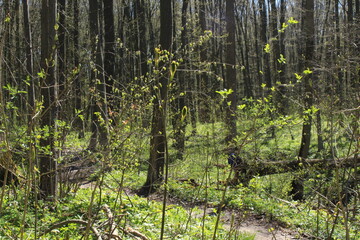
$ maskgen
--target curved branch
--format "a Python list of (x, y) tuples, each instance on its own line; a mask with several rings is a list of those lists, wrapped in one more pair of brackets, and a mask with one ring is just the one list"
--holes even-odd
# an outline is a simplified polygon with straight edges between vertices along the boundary
[[(67, 220), (57, 223), (56, 223), (49, 227), (50, 228), (44, 231), (44, 232), (39, 235), (39, 237), (47, 234), (53, 230), (57, 228), (59, 228), (65, 225), (73, 223), (87, 226), (88, 224), (88, 222), (83, 220), (77, 219), (69, 219), (71, 220)], [(102, 240), (101, 234), (99, 232), (95, 227), (91, 226), (90, 229), (95, 235), (96, 236), (98, 240)]]

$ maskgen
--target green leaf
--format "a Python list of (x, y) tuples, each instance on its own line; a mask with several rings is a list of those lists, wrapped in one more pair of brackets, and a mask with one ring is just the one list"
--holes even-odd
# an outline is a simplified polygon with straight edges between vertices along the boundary
[(280, 54), (280, 57), (281, 58), (277, 59), (279, 63), (287, 64), (286, 63), (286, 59), (283, 54)]
[(38, 77), (44, 79), (46, 74), (45, 73), (44, 69), (42, 69), (41, 72), (39, 72), (37, 73)]
[(301, 80), (302, 78), (302, 76), (296, 73), (294, 73), (295, 76), (297, 80)]
[(232, 93), (233, 93), (233, 90), (231, 89), (226, 90), (228, 89), (223, 89), (225, 90), (217, 91), (215, 92), (218, 93), (224, 98), (225, 98)]
[(271, 47), (270, 49), (270, 44), (267, 43), (264, 48), (264, 50), (266, 53), (270, 53)]
[(246, 106), (246, 104), (242, 104), (238, 106), (238, 109), (241, 110), (245, 108)]
[(292, 17), (290, 17), (288, 21), (289, 24), (296, 24), (300, 22), (296, 20)]
[(307, 69), (302, 72), (307, 75), (312, 73), (312, 72), (308, 67)]

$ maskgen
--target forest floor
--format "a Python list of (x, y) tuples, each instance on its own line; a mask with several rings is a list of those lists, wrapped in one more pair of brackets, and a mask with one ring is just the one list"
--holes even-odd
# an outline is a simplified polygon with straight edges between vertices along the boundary
[[(230, 209), (226, 208), (221, 211), (220, 223), (222, 223), (223, 227), (234, 232), (238, 232), (247, 233), (255, 236), (254, 240), (293, 240), (298, 239), (305, 240), (309, 238), (301, 235), (294, 230), (284, 227), (284, 224), (275, 220), (269, 220), (266, 216), (249, 212), (245, 214), (241, 211), (236, 209)], [(204, 214), (194, 214), (192, 210), (195, 207), (205, 210), (205, 214), (216, 217), (216, 206), (207, 206), (204, 204), (197, 204), (191, 203), (169, 196), (167, 200), (167, 204), (180, 206), (187, 210), (192, 217), (202, 218)], [(163, 195), (160, 193), (152, 193), (146, 200), (161, 202), (163, 201)], [(90, 188), (94, 187), (93, 182), (88, 182), (80, 186), (83, 188)], [(131, 189), (125, 189), (126, 195), (133, 196), (137, 193)]]
[[(265, 215), (261, 215), (249, 212), (245, 214), (241, 211), (236, 209), (230, 209), (226, 208), (221, 211), (220, 223), (222, 223), (223, 227), (234, 232), (238, 232), (247, 233), (255, 236), (254, 240), (290, 240), (299, 239), (306, 240), (307, 238), (301, 235), (294, 230), (284, 227), (283, 224), (275, 220), (269, 220)], [(207, 206), (204, 204), (193, 204), (170, 196), (167, 200), (167, 205), (177, 205), (186, 209), (193, 217), (202, 218), (204, 214), (196, 215), (191, 212), (194, 207), (205, 210), (205, 214), (216, 217), (216, 206)], [(147, 198), (150, 200), (161, 202), (163, 201), (163, 195), (160, 193), (154, 193)], [(135, 192), (129, 189), (125, 191), (129, 195), (135, 194)]]

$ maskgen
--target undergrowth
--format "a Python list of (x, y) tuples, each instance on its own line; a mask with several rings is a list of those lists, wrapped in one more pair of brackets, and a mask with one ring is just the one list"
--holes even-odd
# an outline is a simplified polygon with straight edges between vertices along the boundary
[[(319, 239), (358, 239), (360, 232), (360, 219), (358, 197), (352, 197), (346, 206), (336, 199), (339, 187), (343, 184), (337, 176), (348, 177), (357, 169), (331, 171), (310, 167), (306, 170), (305, 191), (306, 201), (293, 201), (290, 194), (295, 173), (286, 173), (263, 176), (252, 176), (251, 182), (230, 186), (225, 183), (235, 175), (227, 163), (227, 154), (223, 151), (229, 146), (223, 141), (225, 129), (224, 123), (197, 124), (196, 132), (191, 126), (187, 126), (186, 135), (187, 139), (182, 161), (176, 158), (176, 150), (170, 146), (168, 193), (171, 201), (166, 208), (165, 234), (167, 239), (213, 239), (218, 209), (238, 209), (244, 216), (253, 214), (264, 215), (268, 221), (277, 221), (302, 235)], [(86, 187), (79, 188), (80, 184), (73, 184), (65, 196), (54, 203), (42, 202), (33, 194), (28, 195), (29, 203), (25, 203), (26, 186), (21, 184), (17, 188), (7, 187), (0, 216), (0, 237), (6, 239), (85, 239), (96, 239), (95, 229), (102, 233), (111, 233), (111, 221), (122, 231), (118, 235), (123, 239), (132, 239), (137, 232), (156, 240), (160, 234), (162, 205), (161, 201), (162, 195), (157, 196), (159, 201), (138, 197), (135, 193), (145, 181), (148, 155), (148, 138), (147, 131), (137, 132), (130, 126), (124, 125), (110, 144), (111, 154), (94, 153), (101, 163)], [(277, 119), (267, 119), (262, 116), (263, 112), (245, 112), (239, 115), (238, 139), (236, 139), (241, 157), (245, 161), (280, 161), (296, 159), (302, 125), (300, 117), (281, 117)], [(324, 138), (329, 138), (334, 131), (329, 126), (337, 128), (331, 143), (326, 142), (324, 151), (316, 152), (316, 144), (311, 145), (311, 157), (347, 156), (358, 151), (356, 144), (350, 144), (349, 132), (340, 127), (345, 124), (343, 119), (333, 120), (334, 124), (324, 119)], [(233, 231), (231, 226), (220, 225), (216, 233), (216, 239), (254, 239), (255, 235)], [(63, 153), (75, 151), (85, 151), (87, 140), (77, 140), (76, 133), (69, 132)], [(208, 214), (204, 209), (213, 209), (215, 214)], [(314, 130), (312, 143), (316, 143), (316, 130)], [(165, 186), (160, 186), (159, 193), (163, 190)], [(358, 187), (352, 186), (353, 190), (357, 192)], [(174, 142), (170, 137), (169, 146)], [(64, 224), (57, 227), (58, 222)], [(108, 170), (102, 172), (103, 167)]]

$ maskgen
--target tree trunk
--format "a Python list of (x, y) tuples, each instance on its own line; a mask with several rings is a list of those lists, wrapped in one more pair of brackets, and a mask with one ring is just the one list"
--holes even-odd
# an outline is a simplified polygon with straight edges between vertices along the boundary
[[(276, 59), (277, 66), (278, 77), (280, 84), (278, 94), (277, 105), (278, 103), (280, 114), (285, 115), (287, 115), (287, 111), (288, 107), (286, 95), (286, 80), (285, 71), (286, 63), (281, 61), (278, 61), (278, 59)], [(280, 31), (279, 36), (278, 49), (279, 47), (279, 56), (276, 57), (281, 59), (281, 54), (284, 59), (286, 59), (285, 44), (284, 45), (285, 37), (285, 31)], [(280, 3), (280, 21), (281, 27), (285, 22), (285, 18), (286, 4), (285, 0), (281, 0)]]
[[(260, 6), (261, 24), (261, 33), (260, 35), (262, 47), (264, 48), (265, 46), (268, 42), (268, 38), (267, 34), (268, 30), (267, 5), (266, 0), (260, 0), (259, 2)], [(263, 50), (262, 52), (262, 56), (263, 76), (263, 80), (262, 82), (266, 84), (267, 88), (271, 89), (272, 88), (272, 84), (270, 66), (270, 54), (266, 52)]]
[(24, 24), (23, 22), (24, 29), (23, 27), (24, 34), (25, 48), (26, 58), (25, 56), (26, 62), (26, 74), (29, 78), (29, 83), (27, 88), (28, 93), (29, 111), (28, 109), (29, 114), (28, 121), (30, 122), (31, 120), (35, 105), (35, 85), (33, 75), (33, 59), (32, 42), (32, 38), (30, 25), (29, 14), (28, 4), (28, 0), (22, 0), (23, 11), (23, 15)]
[(145, 77), (148, 72), (147, 56), (148, 52), (147, 47), (146, 23), (146, 18), (145, 5), (144, 0), (137, 0), (137, 12), (138, 10), (137, 17), (139, 40), (140, 60), (141, 70), (140, 75)]
[(228, 95), (226, 101), (226, 122), (227, 128), (226, 142), (232, 142), (237, 134), (236, 124), (237, 94), (236, 66), (236, 62), (235, 31), (236, 27), (235, 22), (235, 12), (234, 14), (235, 6), (235, 0), (226, 0), (226, 28), (228, 36), (227, 38), (226, 57), (225, 64), (226, 62), (226, 78), (224, 83), (226, 89), (234, 91)]
[(103, 40), (102, 31), (101, 29), (102, 25), (100, 20), (102, 17), (102, 3), (97, 0), (89, 0), (89, 14), (91, 45), (91, 54), (92, 62), (95, 63), (91, 72), (91, 87), (94, 92), (91, 99), (91, 129), (92, 133), (89, 144), (88, 149), (91, 150), (96, 150), (99, 142), (104, 147), (107, 143), (108, 139), (107, 137), (108, 133), (106, 124), (101, 123), (106, 117), (105, 113), (107, 110), (105, 103), (106, 95), (105, 97), (106, 89), (103, 71)]
[[(315, 75), (310, 71), (313, 71), (314, 49), (315, 40), (314, 17), (314, 0), (305, 0), (304, 9), (303, 23), (303, 27), (302, 31), (304, 35), (305, 44), (304, 63), (303, 65), (310, 70), (305, 74), (304, 79), (304, 105), (302, 137), (298, 156), (301, 158), (306, 159), (309, 155), (311, 136), (312, 118), (313, 94), (312, 83), (312, 79)], [(293, 181), (293, 192), (292, 190), (294, 200), (303, 200), (304, 191), (303, 180), (299, 177)]]
[(54, 151), (54, 131), (56, 114), (54, 105), (55, 99), (55, 73), (54, 69), (55, 61), (55, 54), (53, 46), (55, 45), (55, 28), (54, 30), (56, 14), (56, 0), (42, 0), (41, 17), (41, 67), (44, 74), (41, 80), (41, 93), (43, 100), (43, 114), (40, 121), (40, 125), (44, 132), (40, 141), (40, 145), (44, 150), (40, 154), (40, 193), (42, 198), (46, 199), (50, 197), (55, 198), (57, 186), (56, 162), (53, 156), (55, 156)]
[(236, 166), (236, 171), (240, 171), (239, 176), (243, 176), (239, 180), (240, 182), (245, 181), (257, 176), (262, 176), (276, 174), (298, 171), (310, 167), (315, 167), (324, 170), (339, 168), (351, 168), (360, 166), (360, 156), (353, 156), (349, 157), (336, 159), (304, 159), (288, 161), (269, 161), (265, 160), (250, 162), (242, 162)]
[[(163, 179), (163, 175), (165, 160), (165, 151), (167, 142), (166, 135), (166, 126), (167, 104), (168, 87), (169, 73), (161, 70), (160, 73), (160, 78), (154, 89), (153, 112), (153, 116), (151, 126), (150, 153), (149, 166), (147, 174), (147, 179), (139, 192), (140, 195), (147, 195), (154, 191)], [(160, 46), (161, 50), (165, 50), (171, 52), (172, 42), (172, 1), (166, 0), (160, 0)], [(159, 69), (162, 69), (166, 63), (160, 60)], [(159, 88), (158, 92), (155, 88)]]
[(105, 97), (106, 97), (105, 101), (109, 108), (113, 103), (111, 102), (113, 91), (114, 82), (115, 74), (115, 34), (114, 21), (113, 4), (113, 0), (103, 0), (104, 5), (103, 9), (104, 15), (103, 13), (104, 19), (104, 38), (105, 42), (104, 55), (104, 62), (106, 93)]
[[(304, 83), (305, 93), (304, 100), (304, 104), (305, 108), (303, 128), (300, 149), (298, 156), (302, 158), (307, 158), (309, 153), (311, 136), (312, 116), (311, 108), (313, 104), (313, 96), (312, 79), (315, 75), (311, 72), (308, 72), (305, 76)], [(314, 46), (315, 42), (314, 40), (315, 36), (314, 21), (314, 0), (305, 0), (305, 12), (303, 20), (304, 22), (304, 28), (303, 30), (305, 43), (304, 66), (312, 71), (313, 66)]]
[[(199, 121), (202, 122), (208, 122), (210, 118), (209, 112), (210, 114), (210, 111), (211, 113), (208, 99), (206, 97), (209, 90), (208, 85), (209, 80), (206, 72), (201, 72), (197, 78), (198, 80), (198, 90), (201, 94), (198, 95), (198, 109)], [(199, 22), (201, 33), (200, 33), (202, 36), (207, 29), (206, 16), (207, 11), (206, 10), (207, 1), (205, 0), (200, 0), (199, 3)], [(203, 43), (200, 47), (200, 62), (203, 63), (207, 61), (208, 60), (207, 51), (207, 47), (208, 47), (206, 43)]]
[[(58, 80), (58, 97), (64, 96), (65, 93), (64, 93), (66, 81), (66, 68), (67, 64), (66, 53), (66, 25), (65, 27), (66, 21), (66, 0), (57, 0), (58, 20), (58, 28), (57, 33), (58, 37), (57, 52), (58, 74), (57, 72)], [(59, 104), (56, 110), (58, 115), (61, 111), (60, 106), (67, 106), (69, 102), (65, 98), (63, 99), (57, 99), (57, 101), (61, 101), (63, 100), (66, 102), (63, 104)], [(64, 120), (64, 116), (60, 116), (59, 114), (59, 119)]]
[[(185, 91), (186, 82), (189, 77), (189, 73), (186, 71), (182, 71), (177, 73), (179, 84), (176, 94), (177, 97), (175, 101), (175, 113), (172, 120), (174, 128), (175, 147), (177, 152), (176, 158), (182, 161), (185, 148), (185, 134), (186, 122), (185, 118), (187, 114), (187, 109), (185, 105), (185, 100), (186, 96)], [(181, 67), (183, 69), (187, 69), (189, 60), (188, 61), (187, 43), (188, 45), (187, 28), (187, 12), (189, 0), (184, 0), (183, 2), (181, 14), (181, 24), (182, 28), (181, 35), (181, 44), (180, 48), (183, 60)]]
[[(74, 69), (80, 71), (80, 67), (79, 50), (80, 46), (79, 41), (79, 13), (80, 15), (79, 8), (79, 4), (78, 0), (73, 0), (73, 29), (72, 33), (73, 37), (73, 55), (74, 61), (73, 59)], [(82, 83), (78, 72), (73, 76), (74, 78), (75, 100), (75, 109), (79, 111), (82, 111), (83, 108), (82, 103)], [(78, 137), (80, 138), (84, 138), (85, 133), (85, 129), (84, 122), (82, 118), (78, 116), (75, 116), (75, 120), (74, 125), (76, 130), (79, 131)], [(83, 112), (79, 113), (81, 114), (85, 114)]]

